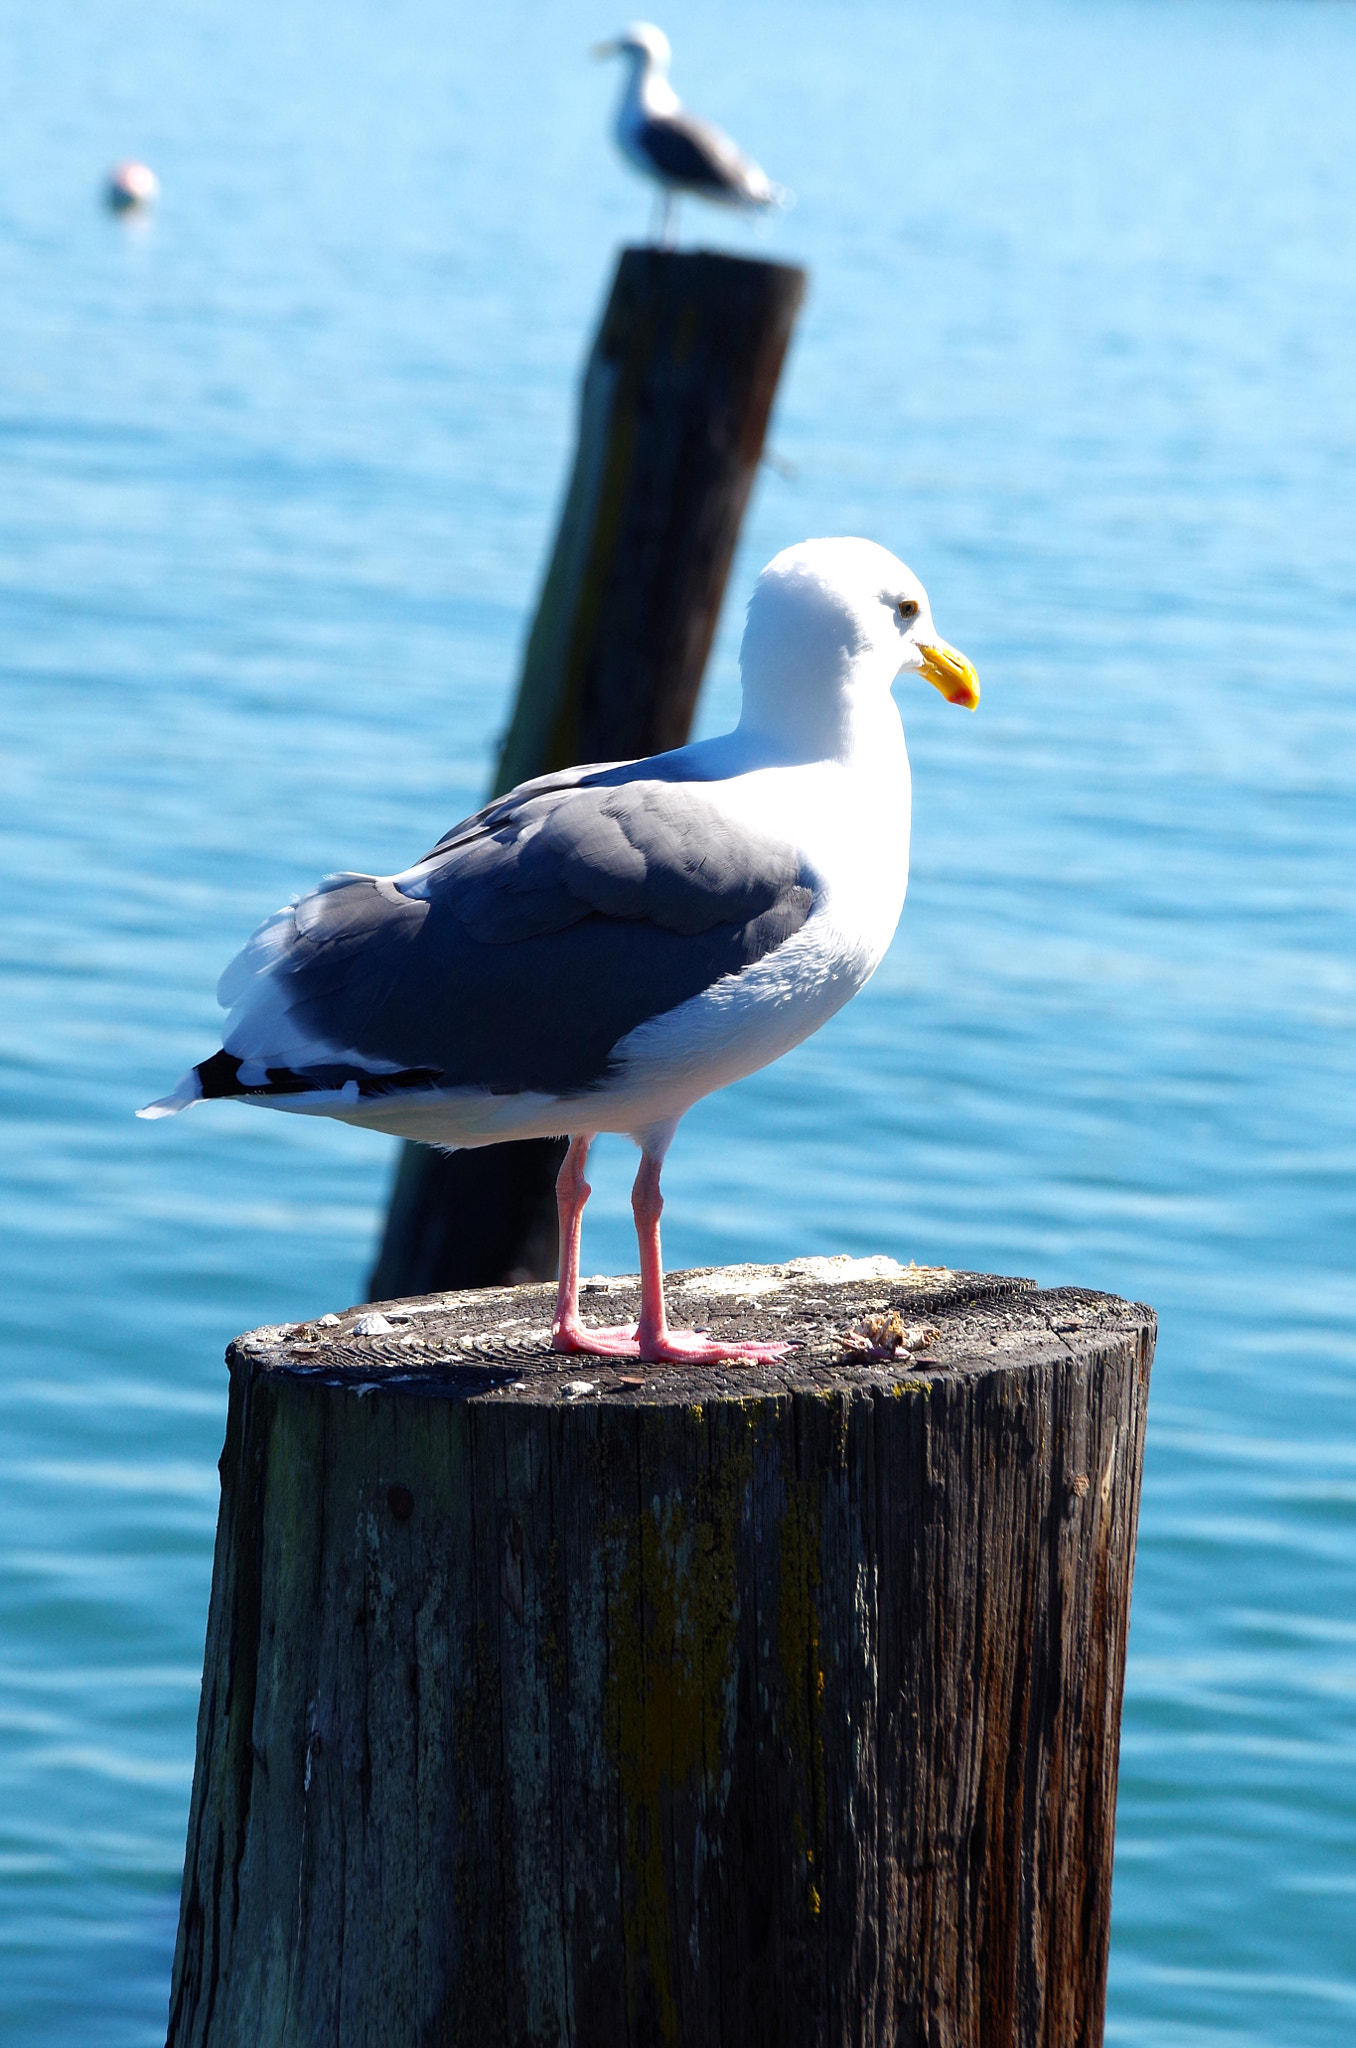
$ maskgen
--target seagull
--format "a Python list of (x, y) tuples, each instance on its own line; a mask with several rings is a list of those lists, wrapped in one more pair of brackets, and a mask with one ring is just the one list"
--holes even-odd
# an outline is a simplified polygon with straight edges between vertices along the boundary
[[(756, 580), (741, 646), (742, 710), (734, 731), (646, 759), (574, 768), (523, 783), (450, 830), (424, 858), (396, 876), (336, 873), (265, 920), (221, 977), (217, 999), (229, 1013), (221, 1048), (139, 1115), (156, 1119), (218, 1097), (341, 1121), (453, 1149), (564, 1133), (570, 1140), (557, 1184), (561, 1260), (551, 1342), (556, 1350), (661, 1362), (773, 1359), (787, 1346), (728, 1342), (668, 1327), (660, 1250), (661, 1168), (681, 1117), (699, 1099), (781, 1057), (827, 1021), (865, 984), (886, 952), (903, 906), (908, 872), (911, 780), (905, 738), (890, 686), (898, 674), (919, 674), (953, 703), (974, 709), (980, 691), (972, 665), (936, 633), (924, 586), (896, 556), (866, 539), (812, 539), (779, 553)], [(580, 1312), (580, 1251), (588, 1150), (600, 1131), (629, 1135), (642, 1154), (631, 1198), (640, 1253), (641, 1307), (636, 1326), (586, 1327)]]
[(637, 21), (614, 38), (594, 46), (595, 57), (625, 55), (630, 66), (616, 122), (616, 137), (622, 154), (642, 174), (656, 181), (660, 189), (654, 232), (660, 244), (666, 242), (675, 196), (685, 193), (741, 208), (761, 211), (787, 202), (788, 196), (720, 130), (685, 110), (667, 79), (672, 49), (662, 29)]

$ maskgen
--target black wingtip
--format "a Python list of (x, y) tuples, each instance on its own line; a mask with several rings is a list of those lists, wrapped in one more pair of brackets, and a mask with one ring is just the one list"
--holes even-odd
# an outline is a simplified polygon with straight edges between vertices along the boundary
[(298, 1094), (337, 1093), (350, 1084), (356, 1085), (360, 1099), (376, 1098), (409, 1089), (436, 1087), (443, 1078), (437, 1070), (427, 1068), (407, 1069), (392, 1073), (373, 1073), (352, 1067), (333, 1065), (298, 1071), (284, 1066), (267, 1066), (263, 1082), (245, 1083), (239, 1078), (243, 1060), (222, 1049), (195, 1067), (204, 1100), (231, 1098), (273, 1098)]
[(248, 1092), (238, 1081), (241, 1060), (222, 1049), (203, 1062), (197, 1064), (195, 1070), (201, 1087), (203, 1099), (219, 1099), (236, 1096)]

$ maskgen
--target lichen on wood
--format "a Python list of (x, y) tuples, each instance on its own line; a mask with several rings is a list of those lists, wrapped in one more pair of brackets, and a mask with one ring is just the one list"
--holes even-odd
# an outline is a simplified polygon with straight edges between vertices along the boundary
[[(385, 1306), (382, 1320), (261, 1330), (233, 1345), (222, 1498), (169, 2036), (171, 2043), (703, 2043), (1097, 2043), (1102, 2027), (1119, 1716), (1153, 1315), (1111, 1297), (876, 1264), (860, 1279), (852, 1266), (675, 1276), (675, 1292), (711, 1327), (795, 1344), (775, 1365), (644, 1369), (587, 1361), (590, 1396), (574, 1395), (582, 1363), (548, 1351), (549, 1292), (525, 1287)], [(850, 1334), (894, 1315), (937, 1332), (923, 1349), (873, 1357)], [(595, 1308), (632, 1313), (632, 1282)]]

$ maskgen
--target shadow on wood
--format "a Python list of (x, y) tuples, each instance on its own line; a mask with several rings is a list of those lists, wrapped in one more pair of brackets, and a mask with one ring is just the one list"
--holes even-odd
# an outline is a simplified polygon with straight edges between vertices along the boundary
[[(536, 775), (582, 762), (640, 757), (685, 743), (806, 275), (797, 268), (710, 253), (625, 249), (584, 377), (576, 457), (493, 793)], [(554, 1273), (556, 1254), (554, 1180), (564, 1149), (550, 1140), (515, 1145), (511, 1168), (469, 1152), (453, 1167), (424, 1147), (404, 1147), (371, 1290), (375, 1296)], [(493, 1202), (503, 1205), (503, 1224), (487, 1230), (483, 1213)]]
[[(1101, 1295), (915, 1268), (855, 1281), (824, 1261), (673, 1277), (673, 1291), (712, 1329), (795, 1342), (777, 1365), (643, 1369), (549, 1352), (550, 1289), (482, 1292), (252, 1335), (230, 1349), (230, 1406), (169, 2037), (172, 2048), (416, 2044), (864, 2048), (1094, 2048), (1102, 2040), (1120, 1715), (1154, 1319), (1152, 1311)], [(879, 1358), (852, 1331), (894, 1311), (903, 1348)], [(636, 1312), (629, 1288), (614, 1284), (591, 1302), (610, 1321)]]

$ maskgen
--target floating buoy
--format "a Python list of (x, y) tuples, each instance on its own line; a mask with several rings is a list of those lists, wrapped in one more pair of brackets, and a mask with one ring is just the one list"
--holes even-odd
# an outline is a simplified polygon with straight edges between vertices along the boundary
[(110, 209), (121, 212), (149, 206), (157, 200), (160, 190), (159, 181), (153, 171), (144, 163), (134, 160), (124, 160), (114, 165), (108, 174), (105, 186), (105, 200)]

